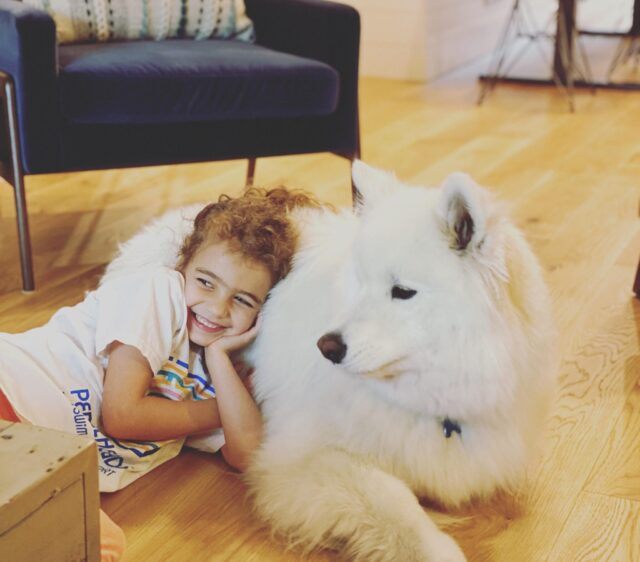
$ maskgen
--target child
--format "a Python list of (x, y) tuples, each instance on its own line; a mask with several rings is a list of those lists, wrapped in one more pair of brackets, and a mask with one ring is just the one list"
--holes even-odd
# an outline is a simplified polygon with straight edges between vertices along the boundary
[(176, 269), (150, 265), (109, 280), (75, 306), (60, 309), (46, 325), (21, 334), (0, 334), (0, 407), (4, 402), (5, 419), (14, 413), (22, 421), (93, 437), (99, 447), (100, 491), (118, 490), (153, 468), (178, 454), (187, 437), (194, 436), (196, 446), (214, 451), (220, 448), (227, 463), (243, 471), (262, 436), (262, 418), (245, 381), (234, 369), (231, 356), (255, 337), (259, 323), (256, 319), (271, 287), (288, 272), (297, 237), (287, 213), (297, 206), (318, 206), (310, 197), (280, 188), (270, 191), (251, 189), (235, 200), (223, 195), (217, 203), (206, 206), (196, 217), (192, 234), (183, 243)]

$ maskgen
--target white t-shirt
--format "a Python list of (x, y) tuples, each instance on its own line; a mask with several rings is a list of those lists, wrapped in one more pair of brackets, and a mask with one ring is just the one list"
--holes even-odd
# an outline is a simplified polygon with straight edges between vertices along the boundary
[[(20, 334), (0, 334), (0, 387), (20, 419), (30, 423), (94, 438), (99, 448), (100, 491), (113, 491), (123, 487), (158, 465), (177, 455), (185, 442), (184, 438), (159, 442), (115, 440), (100, 432), (102, 394), (105, 370), (108, 362), (107, 348), (114, 340), (136, 347), (148, 360), (154, 375), (148, 393), (175, 400), (212, 398), (216, 396), (208, 374), (202, 365), (200, 355), (190, 350), (186, 322), (186, 307), (184, 295), (184, 279), (180, 273), (167, 267), (144, 268), (137, 272), (115, 278), (89, 293), (80, 304), (58, 310), (46, 325)], [(198, 437), (192, 446), (214, 452), (224, 444), (224, 437), (220, 428), (206, 438)]]

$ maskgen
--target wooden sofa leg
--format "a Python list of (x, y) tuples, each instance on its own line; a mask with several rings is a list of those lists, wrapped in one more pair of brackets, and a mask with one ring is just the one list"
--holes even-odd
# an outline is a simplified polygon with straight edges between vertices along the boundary
[(633, 289), (636, 295), (636, 297), (640, 298), (640, 259), (639, 261), (637, 270)]
[(245, 187), (253, 187), (254, 183), (256, 164), (256, 158), (249, 158), (248, 161), (247, 173), (246, 178)]
[(10, 154), (9, 170), (3, 170), (5, 176), (12, 185), (14, 192), (19, 247), (23, 288), (26, 293), (35, 290), (33, 266), (24, 180), (20, 150), (15, 94), (13, 83), (11, 79), (7, 74), (0, 72), (0, 84), (2, 88), (0, 99), (2, 103), (3, 121), (6, 125), (6, 136), (9, 142)]

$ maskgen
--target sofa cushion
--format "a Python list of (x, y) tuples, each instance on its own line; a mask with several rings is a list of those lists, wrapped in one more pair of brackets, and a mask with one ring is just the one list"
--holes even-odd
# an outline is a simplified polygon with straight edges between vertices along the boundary
[(81, 43), (101, 41), (151, 39), (160, 40), (174, 37), (204, 39), (212, 37), (228, 38), (232, 37), (251, 41), (253, 37), (253, 24), (245, 14), (244, 0), (22, 0), (27, 4), (38, 9), (47, 11), (56, 23), (58, 43)]
[(336, 108), (339, 90), (339, 76), (333, 68), (321, 62), (274, 51), (251, 43), (219, 40), (198, 41), (182, 40), (168, 40), (159, 42), (131, 42), (59, 46), (59, 91), (62, 117), (69, 122), (89, 124), (112, 123), (165, 123), (211, 121), (232, 119), (271, 118), (328, 115)]

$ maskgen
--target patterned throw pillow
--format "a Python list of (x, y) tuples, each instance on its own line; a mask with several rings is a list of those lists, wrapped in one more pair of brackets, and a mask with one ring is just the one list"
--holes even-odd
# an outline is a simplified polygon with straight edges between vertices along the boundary
[(181, 38), (207, 39), (212, 37), (241, 39), (247, 41), (253, 41), (253, 26), (245, 11), (244, 0), (22, 0), (27, 4), (46, 11), (55, 19), (58, 43), (70, 43), (121, 40)]

